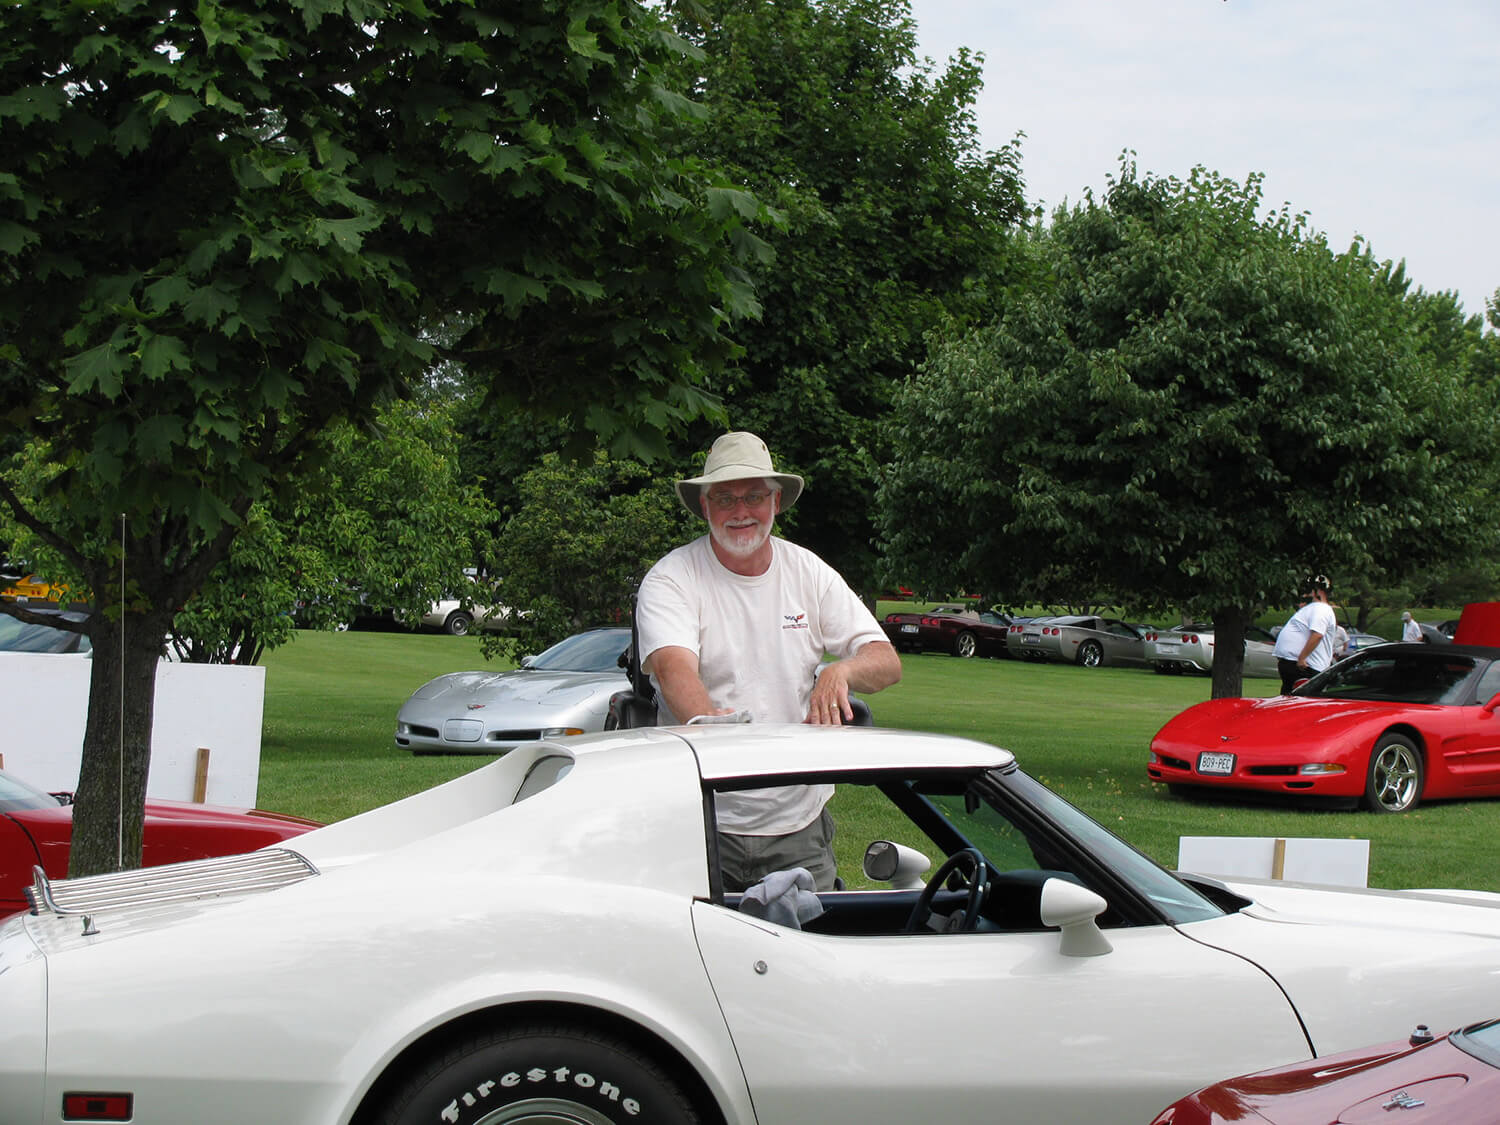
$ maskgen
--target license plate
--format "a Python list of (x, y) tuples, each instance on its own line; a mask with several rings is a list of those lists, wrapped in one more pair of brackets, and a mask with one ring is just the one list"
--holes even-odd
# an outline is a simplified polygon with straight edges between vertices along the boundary
[(1171, 644), (1157, 642), (1157, 649), (1159, 653), (1168, 654), (1175, 654), (1179, 651), (1179, 647), (1176, 643)]
[(1201, 752), (1197, 761), (1197, 773), (1208, 775), (1228, 776), (1233, 773), (1235, 765), (1235, 755), (1230, 753), (1214, 752)]
[(1040, 644), (1040, 637), (1037, 635), (1023, 635), (1023, 644)]
[(903, 624), (901, 627), (901, 632), (906, 633), (915, 634), (919, 632), (919, 626), (914, 624)]

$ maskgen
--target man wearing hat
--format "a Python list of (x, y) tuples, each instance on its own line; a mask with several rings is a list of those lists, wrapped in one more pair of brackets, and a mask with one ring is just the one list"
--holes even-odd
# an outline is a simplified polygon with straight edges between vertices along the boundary
[(1334, 659), (1333, 640), (1338, 623), (1330, 603), (1329, 580), (1325, 575), (1316, 575), (1307, 579), (1303, 588), (1304, 603), (1293, 615), (1278, 633), (1274, 653), (1277, 660), (1283, 694), (1289, 693), (1298, 681), (1307, 679), (1329, 667)]
[[(835, 571), (812, 552), (772, 535), (775, 515), (793, 506), (803, 489), (802, 477), (775, 471), (767, 445), (754, 434), (733, 431), (715, 440), (700, 476), (676, 482), (677, 495), (690, 512), (707, 520), (708, 533), (664, 556), (643, 579), (636, 604), (641, 663), (655, 685), (662, 724), (745, 712), (755, 722), (800, 722), (838, 725), (853, 718), (849, 692), (872, 693), (900, 681), (901, 661), (873, 615)], [(834, 788), (820, 785), (742, 791), (717, 797), (721, 860), (727, 890), (743, 890), (771, 871), (807, 866), (821, 890), (833, 887), (832, 822), (824, 807)]]

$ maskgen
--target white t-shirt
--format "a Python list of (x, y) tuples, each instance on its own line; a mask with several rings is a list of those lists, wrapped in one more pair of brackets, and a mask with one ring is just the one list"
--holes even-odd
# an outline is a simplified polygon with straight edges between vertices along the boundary
[[(802, 722), (806, 716), (815, 673), (826, 654), (842, 660), (867, 643), (887, 639), (874, 616), (834, 569), (809, 550), (773, 536), (772, 563), (762, 576), (739, 576), (720, 564), (707, 534), (663, 556), (642, 581), (637, 601), (637, 623), (642, 661), (664, 646), (682, 647), (698, 655), (700, 677), (715, 706), (745, 710), (758, 722)], [(750, 790), (719, 795), (717, 806), (720, 829), (743, 835), (779, 835), (800, 830), (816, 819), (834, 788), (829, 785)], [(659, 720), (665, 725), (680, 721), (667, 709), (658, 685)]]
[(1275, 657), (1279, 659), (1297, 660), (1311, 633), (1320, 633), (1322, 638), (1307, 659), (1307, 666), (1314, 671), (1323, 671), (1333, 663), (1333, 644), (1337, 621), (1333, 610), (1327, 603), (1315, 600), (1309, 602), (1296, 612), (1278, 634), (1274, 650)]
[(1407, 620), (1403, 626), (1403, 641), (1408, 642), (1421, 642), (1423, 638), (1420, 624), (1414, 620)]

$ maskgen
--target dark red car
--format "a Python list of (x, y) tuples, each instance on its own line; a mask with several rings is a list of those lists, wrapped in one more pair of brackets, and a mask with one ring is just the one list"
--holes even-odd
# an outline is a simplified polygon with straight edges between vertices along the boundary
[(1500, 1096), (1500, 1021), (1486, 1021), (1435, 1039), (1423, 1026), (1408, 1041), (1389, 1043), (1230, 1079), (1205, 1088), (1178, 1101), (1158, 1115), (1152, 1125), (1351, 1125), (1376, 1122), (1418, 1125), (1425, 1122), (1446, 1125), (1490, 1125), (1497, 1120), (1496, 1104)]
[(958, 605), (941, 605), (924, 612), (887, 614), (881, 624), (888, 639), (900, 651), (912, 652), (935, 651), (966, 658), (978, 655), (1000, 657), (1007, 655), (1006, 638), (1011, 619), (1005, 615)]
[[(149, 799), (145, 809), (143, 864), (148, 867), (215, 856), (240, 854), (289, 839), (321, 826), (317, 821), (282, 814)], [(24, 890), (34, 882), (33, 867), (40, 865), (51, 879), (66, 878), (70, 849), (72, 821), (71, 796), (47, 794), (0, 769), (0, 918), (30, 908)]]

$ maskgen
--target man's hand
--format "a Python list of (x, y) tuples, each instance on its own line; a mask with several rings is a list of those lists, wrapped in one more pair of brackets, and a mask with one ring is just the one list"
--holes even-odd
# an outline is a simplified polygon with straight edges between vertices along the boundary
[(840, 725), (853, 719), (853, 710), (849, 703), (849, 686), (846, 671), (842, 668), (843, 662), (835, 662), (824, 665), (815, 682), (810, 698), (808, 713), (803, 722), (814, 725)]
[(875, 692), (899, 682), (902, 672), (900, 658), (890, 642), (867, 642), (851, 657), (823, 665), (815, 681), (804, 722), (813, 725), (842, 725), (853, 720), (853, 710), (849, 700), (850, 689), (862, 693)]

